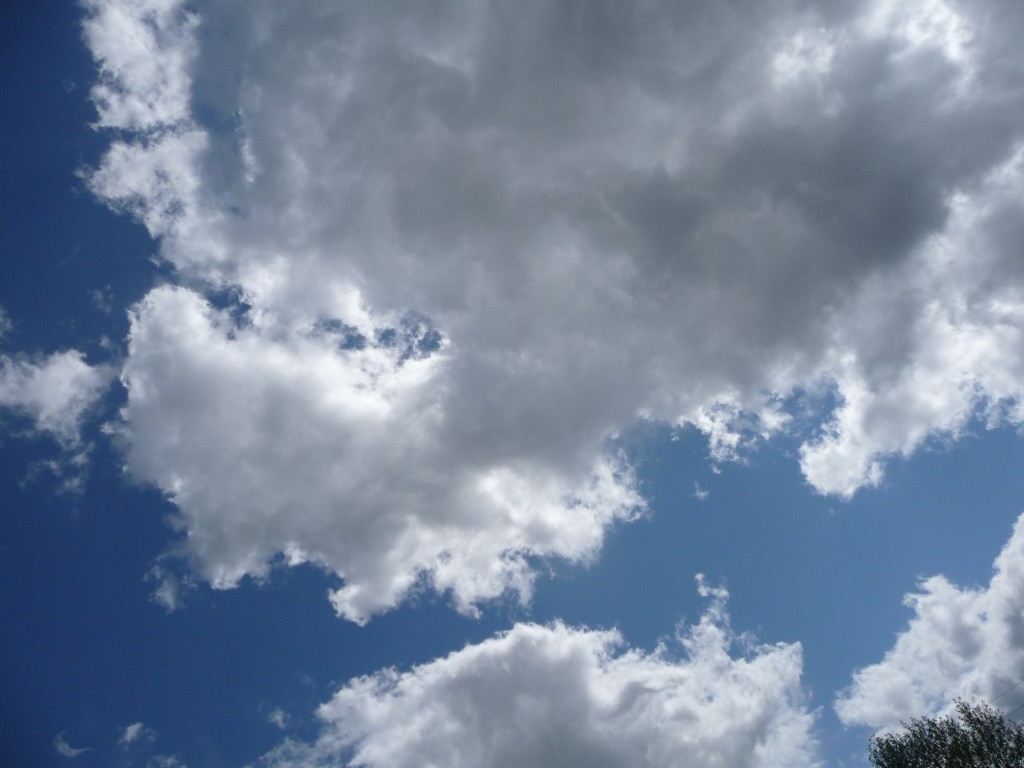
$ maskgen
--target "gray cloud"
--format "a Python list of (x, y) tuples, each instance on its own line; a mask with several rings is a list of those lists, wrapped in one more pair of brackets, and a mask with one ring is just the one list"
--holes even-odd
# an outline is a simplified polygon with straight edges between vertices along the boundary
[[(119, 428), (132, 474), (163, 489), (177, 505), (196, 572), (220, 587), (265, 574), (276, 552), (290, 562), (313, 560), (345, 577), (334, 599), (339, 612), (360, 622), (423, 585), (449, 592), (463, 611), (510, 588), (528, 597), (531, 556), (594, 557), (607, 526), (642, 509), (627, 466), (608, 452), (609, 439), (641, 417), (697, 425), (708, 432), (716, 460), (789, 427), (783, 401), (831, 392), (839, 406), (801, 438), (800, 465), (814, 490), (847, 497), (882, 480), (887, 457), (910, 454), (932, 435), (956, 436), (979, 412), (991, 421), (1022, 422), (1024, 276), (1019, 269), (1022, 105), (1016, 77), (1021, 58), (1004, 19), (1022, 12), (1009, 2), (992, 11), (958, 2), (765, 3), (559, 2), (304, 3), (228, 2), (127, 4), (96, 0), (86, 30), (101, 69), (100, 124), (126, 129), (88, 180), (97, 196), (143, 220), (187, 287), (155, 289), (136, 307), (124, 377), (129, 399)], [(159, 55), (136, 71), (127, 52), (140, 42)], [(242, 301), (214, 308), (227, 289)]]

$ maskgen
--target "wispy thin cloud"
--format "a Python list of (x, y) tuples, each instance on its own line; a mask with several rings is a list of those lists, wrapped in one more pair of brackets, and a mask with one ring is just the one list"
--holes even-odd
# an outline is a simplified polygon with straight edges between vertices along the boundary
[(67, 758), (75, 758), (91, 750), (89, 747), (77, 748), (73, 747), (66, 741), (63, 730), (55, 736), (53, 744), (56, 752), (60, 755)]
[(147, 726), (141, 720), (125, 727), (117, 743), (122, 747), (126, 748), (155, 741), (157, 734), (155, 730)]

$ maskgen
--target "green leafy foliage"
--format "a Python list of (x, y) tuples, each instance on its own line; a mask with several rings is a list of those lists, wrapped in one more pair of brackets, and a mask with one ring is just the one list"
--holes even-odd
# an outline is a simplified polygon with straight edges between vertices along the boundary
[(1010, 720), (996, 709), (984, 703), (972, 705), (958, 699), (955, 704), (958, 717), (916, 718), (905, 724), (901, 732), (872, 737), (869, 746), (869, 761), (877, 768), (1024, 768), (1024, 724)]

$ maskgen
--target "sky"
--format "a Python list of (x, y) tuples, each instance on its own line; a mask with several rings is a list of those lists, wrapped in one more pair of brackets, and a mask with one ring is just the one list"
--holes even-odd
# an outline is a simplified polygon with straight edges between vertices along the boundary
[(44, 0), (3, 6), (0, 224), (0, 760), (5, 765), (162, 768), (330, 766), (799, 768), (866, 765), (867, 737), (915, 716), (948, 713), (957, 697), (1024, 713), (1024, 209), (1024, 57), (1017, 40), (1024, 10), (1017, 2), (558, 0), (302, 0)]

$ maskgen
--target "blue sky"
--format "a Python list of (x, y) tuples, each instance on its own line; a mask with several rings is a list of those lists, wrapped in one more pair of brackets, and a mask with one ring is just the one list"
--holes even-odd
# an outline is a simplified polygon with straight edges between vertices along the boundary
[[(993, 700), (1024, 677), (1024, 525), (1015, 528), (1023, 507), (1024, 273), (1021, 269), (1022, 106), (1010, 2), (984, 13), (966, 3), (857, 2), (841, 12), (822, 4), (522, 3), (364, 4), (94, 0), (16, 4), (4, 10), (3, 249), (0, 264), (0, 631), (4, 764), (106, 766), (476, 765), (864, 766), (868, 734), (908, 717), (947, 711), (954, 697)], [(997, 700), (1007, 712), (1024, 703), (1017, 688)]]

